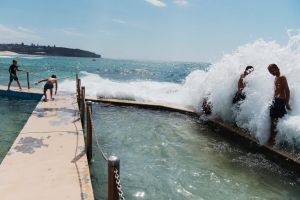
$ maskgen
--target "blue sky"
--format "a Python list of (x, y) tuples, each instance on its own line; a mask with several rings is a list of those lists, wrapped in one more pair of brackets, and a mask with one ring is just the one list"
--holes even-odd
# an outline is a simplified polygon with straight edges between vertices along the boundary
[(101, 54), (105, 57), (118, 58), (157, 60), (200, 61), (212, 62), (221, 58), (224, 53), (229, 53), (239, 46), (260, 38), (267, 40), (275, 40), (282, 45), (288, 42), (287, 29), (300, 29), (300, 1), (296, 0), (183, 0), (59, 0), (0, 0), (0, 43), (17, 42), (34, 43), (79, 48), (96, 52)]

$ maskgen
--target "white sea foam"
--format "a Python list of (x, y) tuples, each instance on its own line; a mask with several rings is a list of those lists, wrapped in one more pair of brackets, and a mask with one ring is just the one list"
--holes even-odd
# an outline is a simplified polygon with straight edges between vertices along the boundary
[(11, 58), (18, 59), (20, 58), (32, 60), (41, 59), (45, 58), (41, 56), (32, 56), (24, 54), (19, 54), (12, 52), (11, 51), (11, 55), (9, 52), (7, 53), (0, 52), (0, 58)]
[[(81, 80), (86, 89), (86, 94), (95, 97), (99, 96), (107, 98), (116, 98), (137, 100), (142, 101), (163, 102), (182, 103), (182, 100), (177, 100), (172, 96), (176, 96), (178, 98), (184, 98), (184, 96), (180, 94), (179, 90), (183, 87), (179, 84), (164, 82), (165, 83), (159, 82), (144, 81), (122, 82), (112, 81), (108, 79), (103, 78), (98, 75), (85, 72), (81, 72), (82, 77)], [(68, 90), (75, 85), (74, 81), (67, 80), (61, 86), (62, 90)], [(73, 88), (73, 92), (75, 91)]]
[(12, 56), (0, 55), (0, 58), (15, 58)]
[[(300, 72), (300, 33), (294, 34), (288, 32), (290, 39), (287, 45), (282, 46), (274, 41), (265, 41), (261, 39), (254, 42), (242, 46), (230, 54), (224, 55), (220, 61), (211, 65), (210, 69), (206, 72), (199, 70), (194, 71), (188, 75), (183, 83), (179, 84), (164, 82), (144, 81), (122, 82), (114, 81), (100, 77), (99, 75), (83, 72), (82, 82), (86, 87), (86, 94), (93, 96), (100, 96), (110, 98), (114, 98), (133, 99), (141, 101), (148, 101), (177, 104), (185, 106), (191, 106), (200, 111), (200, 107), (204, 97), (208, 96), (213, 105), (213, 116), (219, 117), (228, 122), (236, 122), (238, 126), (249, 130), (253, 136), (257, 138), (261, 143), (265, 143), (269, 137), (270, 118), (269, 117), (269, 106), (273, 98), (274, 86), (274, 77), (269, 74), (266, 67), (271, 63), (276, 63), (280, 68), (282, 73), (287, 77), (291, 92), (291, 101), (292, 111), (288, 113), (285, 117), (279, 120), (277, 141), (286, 140), (293, 144), (300, 144), (300, 80), (299, 76)], [(244, 91), (247, 97), (241, 104), (239, 108), (232, 106), (232, 99), (237, 89), (237, 82), (240, 75), (248, 64), (255, 67), (255, 71), (245, 78), (247, 85)], [(64, 90), (68, 90), (75, 85), (74, 81), (65, 81), (61, 86)]]
[(45, 57), (37, 56), (19, 56), (19, 58), (27, 59), (31, 60), (35, 60), (42, 59)]

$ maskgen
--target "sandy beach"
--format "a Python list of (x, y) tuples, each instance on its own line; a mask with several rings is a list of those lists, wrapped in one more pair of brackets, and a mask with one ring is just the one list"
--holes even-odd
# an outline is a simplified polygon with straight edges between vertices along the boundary
[(0, 56), (6, 56), (15, 55), (19, 55), (19, 54), (14, 52), (8, 51), (0, 51)]

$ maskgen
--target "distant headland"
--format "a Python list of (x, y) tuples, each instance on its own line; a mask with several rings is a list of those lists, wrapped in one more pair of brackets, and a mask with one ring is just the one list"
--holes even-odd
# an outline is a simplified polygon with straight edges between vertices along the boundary
[(91, 52), (79, 49), (74, 49), (63, 47), (49, 46), (51, 45), (45, 46), (44, 46), (36, 44), (27, 45), (23, 43), (19, 44), (0, 44), (0, 51), (7, 51), (14, 52), (20, 54), (40, 55), (53, 56), (57, 56), (78, 57), (84, 57), (97, 58), (101, 58), (101, 55)]

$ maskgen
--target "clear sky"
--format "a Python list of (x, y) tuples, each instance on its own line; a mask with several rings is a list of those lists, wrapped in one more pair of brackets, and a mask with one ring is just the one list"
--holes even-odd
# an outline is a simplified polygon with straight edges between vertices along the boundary
[(240, 45), (262, 38), (266, 40), (275, 40), (281, 44), (288, 42), (287, 29), (300, 29), (300, 0), (188, 0), (64, 0), (0, 0), (0, 43), (19, 42), (61, 46), (89, 50), (104, 55), (102, 57), (156, 60), (203, 61), (210, 62), (220, 59), (224, 53), (229, 53)]

